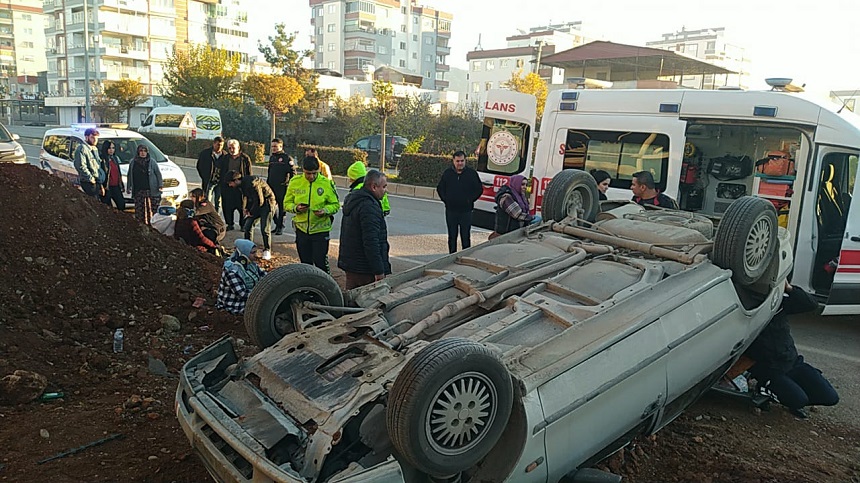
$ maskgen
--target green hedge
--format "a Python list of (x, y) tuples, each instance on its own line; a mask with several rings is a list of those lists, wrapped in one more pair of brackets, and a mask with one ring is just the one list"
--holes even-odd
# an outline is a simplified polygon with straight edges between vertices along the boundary
[(319, 146), (304, 144), (298, 144), (295, 157), (300, 168), (301, 162), (304, 157), (305, 150), (309, 148), (316, 148), (319, 158), (330, 166), (333, 175), (338, 175), (345, 176), (349, 166), (355, 162), (360, 161), (367, 164), (367, 154), (363, 151), (355, 149), (324, 146)]
[[(422, 154), (403, 154), (398, 164), (399, 170), (397, 182), (412, 185), (433, 187), (437, 186), (442, 174), (448, 167), (452, 166), (452, 160), (451, 156), (446, 156)], [(470, 157), (466, 161), (467, 165), (475, 169), (477, 162), (477, 158)]]

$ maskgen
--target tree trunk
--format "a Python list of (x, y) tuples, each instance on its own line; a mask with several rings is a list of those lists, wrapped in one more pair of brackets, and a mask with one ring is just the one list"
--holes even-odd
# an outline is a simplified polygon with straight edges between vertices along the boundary
[(380, 146), (380, 152), (379, 156), (380, 160), (380, 172), (385, 173), (385, 157), (387, 148), (386, 137), (386, 127), (387, 115), (383, 113), (382, 120), (382, 124)]
[(271, 119), (271, 133), (270, 140), (276, 138), (276, 114), (274, 111), (270, 111)]

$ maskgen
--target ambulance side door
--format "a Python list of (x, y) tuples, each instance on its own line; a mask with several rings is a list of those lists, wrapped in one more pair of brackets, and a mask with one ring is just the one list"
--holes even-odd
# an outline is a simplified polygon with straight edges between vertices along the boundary
[[(860, 153), (846, 153), (843, 149), (823, 155), (821, 182), (819, 188), (818, 205), (818, 216), (827, 211), (837, 213), (841, 208), (844, 224), (838, 260), (827, 261), (831, 268), (835, 265), (835, 273), (827, 302), (823, 314), (828, 315), (860, 314), (860, 205), (860, 189), (857, 182), (858, 157)], [(835, 203), (837, 208), (829, 206)]]

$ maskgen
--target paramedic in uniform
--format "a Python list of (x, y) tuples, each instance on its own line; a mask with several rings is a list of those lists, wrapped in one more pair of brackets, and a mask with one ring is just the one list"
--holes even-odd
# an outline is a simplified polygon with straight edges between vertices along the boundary
[(633, 193), (633, 200), (638, 204), (643, 206), (647, 205), (658, 206), (663, 208), (678, 209), (678, 204), (670, 197), (657, 191), (655, 182), (652, 174), (648, 171), (640, 171), (633, 174), (631, 185), (631, 190)]

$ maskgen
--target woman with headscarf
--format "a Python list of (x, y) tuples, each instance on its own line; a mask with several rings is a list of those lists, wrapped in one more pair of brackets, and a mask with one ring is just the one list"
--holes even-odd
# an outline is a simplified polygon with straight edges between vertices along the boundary
[(235, 243), (236, 251), (225, 261), (217, 293), (216, 308), (238, 315), (243, 313), (249, 295), (256, 284), (266, 274), (254, 261), (257, 257), (254, 244), (251, 240), (237, 239)]
[(510, 177), (509, 183), (498, 190), (495, 199), (497, 204), (495, 222), (495, 233), (499, 235), (504, 234), (530, 224), (540, 222), (541, 218), (539, 215), (530, 215), (529, 204), (526, 197), (526, 186), (525, 178), (520, 175), (515, 175)]
[(102, 197), (102, 201), (110, 207), (112, 200), (117, 209), (121, 211), (125, 209), (124, 186), (119, 164), (119, 159), (116, 154), (116, 144), (110, 140), (106, 140), (102, 143), (100, 156), (103, 167), (106, 174), (104, 186), (106, 194)]
[(176, 220), (174, 228), (174, 237), (183, 240), (189, 245), (203, 252), (215, 253), (218, 247), (216, 243), (206, 237), (194, 215), (194, 200), (186, 199), (181, 202), (176, 213)]
[(610, 186), (611, 177), (608, 172), (603, 170), (593, 169), (589, 172), (595, 180), (597, 184), (599, 199), (599, 201), (603, 201), (608, 199), (606, 194), (606, 192)]
[(137, 154), (130, 163), (127, 175), (127, 192), (132, 194), (135, 205), (135, 217), (149, 226), (154, 210), (160, 205), (161, 191), (163, 187), (163, 179), (157, 162), (150, 157), (147, 146), (138, 144)]

